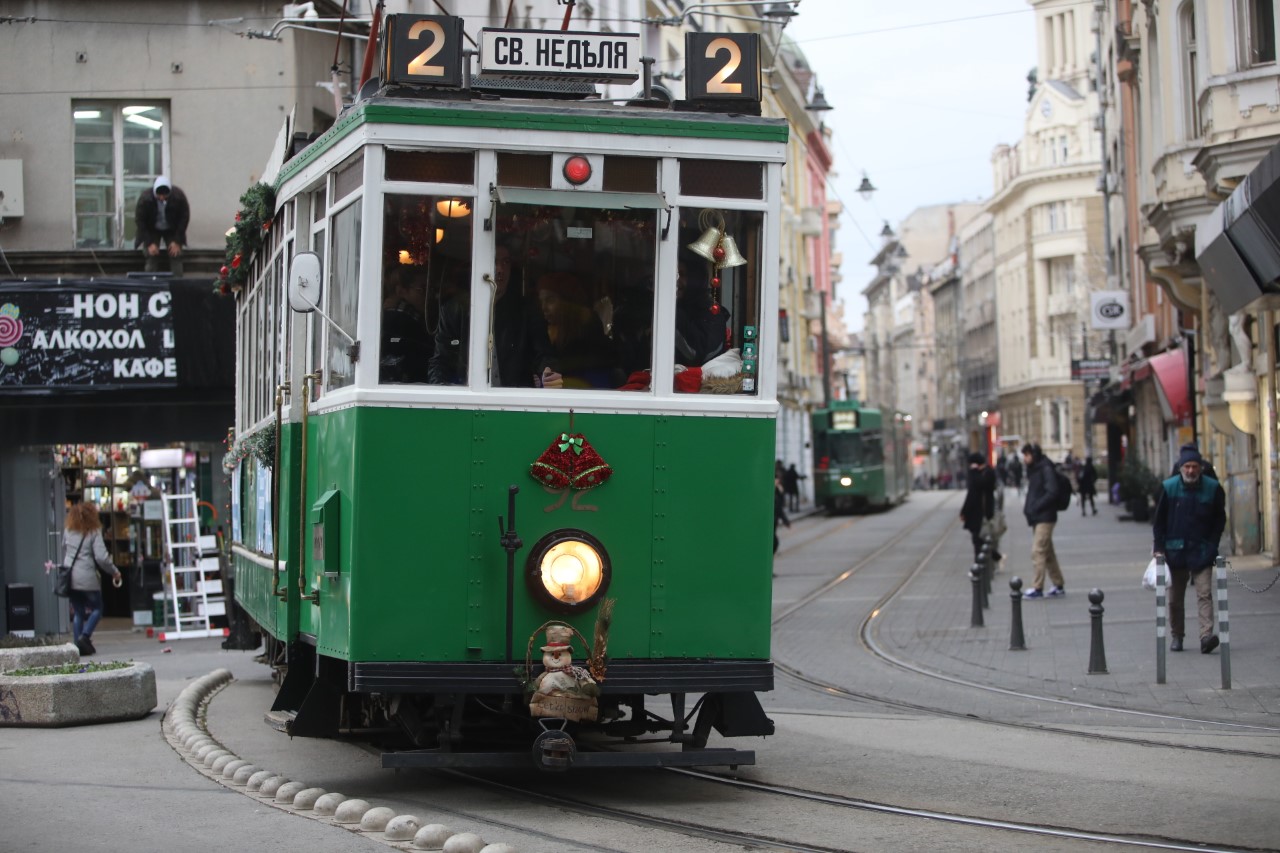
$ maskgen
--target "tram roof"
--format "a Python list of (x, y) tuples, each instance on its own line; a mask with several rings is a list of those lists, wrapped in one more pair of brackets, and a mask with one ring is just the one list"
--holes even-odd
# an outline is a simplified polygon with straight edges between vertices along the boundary
[(367, 124), (389, 124), (464, 127), (529, 131), (589, 133), (696, 138), (785, 144), (789, 135), (786, 120), (738, 114), (640, 107), (603, 102), (533, 101), (508, 99), (472, 101), (377, 96), (360, 101), (342, 113), (336, 124), (283, 166), (279, 179), (282, 183), (338, 141)]

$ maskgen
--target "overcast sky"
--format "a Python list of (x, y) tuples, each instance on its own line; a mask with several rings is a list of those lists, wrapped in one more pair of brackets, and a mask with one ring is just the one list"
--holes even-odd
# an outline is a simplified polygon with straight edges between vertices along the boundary
[[(836, 244), (844, 259), (838, 296), (846, 301), (850, 328), (862, 329), (865, 304), (860, 291), (871, 281), (873, 258), (885, 219), (894, 227), (917, 206), (955, 201), (977, 201), (991, 195), (990, 155), (995, 145), (1019, 139), (1027, 105), (1027, 72), (1035, 65), (1034, 14), (1026, 0), (902, 0), (802, 0), (785, 32), (802, 47), (833, 109), (823, 114), (823, 121), (834, 130), (835, 192), (846, 206)], [(868, 203), (855, 193), (864, 169), (878, 190)]]

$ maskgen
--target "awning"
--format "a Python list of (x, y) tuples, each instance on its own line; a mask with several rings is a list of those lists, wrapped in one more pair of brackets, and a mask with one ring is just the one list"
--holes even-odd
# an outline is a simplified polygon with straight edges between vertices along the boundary
[(1180, 348), (1166, 351), (1151, 357), (1147, 362), (1156, 379), (1155, 385), (1163, 417), (1168, 423), (1183, 423), (1190, 419), (1191, 412), (1190, 397), (1188, 391), (1187, 363), (1185, 350)]
[(1218, 298), (1226, 314), (1236, 313), (1267, 294), (1280, 294), (1280, 145), (1273, 147), (1258, 165), (1212, 213), (1196, 228), (1196, 259), (1205, 281)]

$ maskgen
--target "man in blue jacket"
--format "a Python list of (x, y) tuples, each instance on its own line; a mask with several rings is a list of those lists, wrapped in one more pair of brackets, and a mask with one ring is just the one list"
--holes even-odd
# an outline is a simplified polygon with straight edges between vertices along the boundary
[(1225, 527), (1225, 494), (1218, 481), (1203, 474), (1203, 460), (1194, 446), (1183, 446), (1178, 461), (1179, 474), (1164, 481), (1154, 518), (1154, 555), (1165, 557), (1171, 580), (1168, 603), (1172, 652), (1183, 649), (1185, 592), (1189, 580), (1194, 581), (1197, 596), (1201, 652), (1207, 655), (1219, 645), (1219, 639), (1213, 632), (1212, 572), (1208, 571), (1218, 555), (1218, 545)]

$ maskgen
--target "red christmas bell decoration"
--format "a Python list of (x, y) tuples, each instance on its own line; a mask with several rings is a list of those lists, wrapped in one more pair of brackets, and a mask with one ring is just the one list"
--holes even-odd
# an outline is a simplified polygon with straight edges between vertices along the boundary
[(582, 434), (565, 432), (546, 449), (530, 467), (530, 475), (540, 483), (553, 489), (573, 488), (579, 490), (586, 490), (601, 485), (609, 479), (614, 471), (594, 449)]

